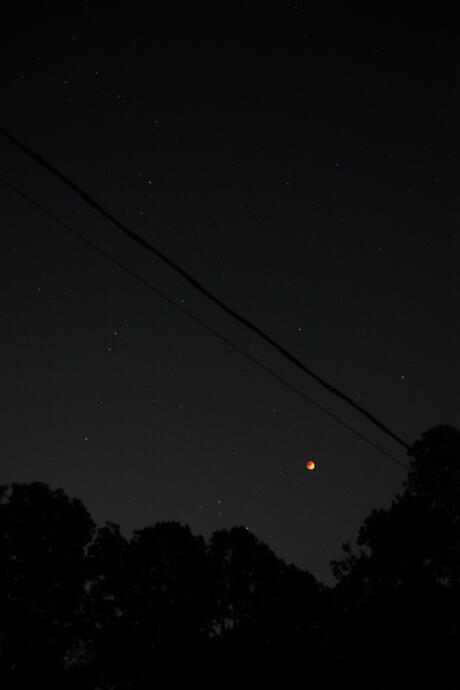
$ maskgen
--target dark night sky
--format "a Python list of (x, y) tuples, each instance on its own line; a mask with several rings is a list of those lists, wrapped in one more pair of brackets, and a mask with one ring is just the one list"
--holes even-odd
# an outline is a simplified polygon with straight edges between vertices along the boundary
[[(2, 125), (76, 181), (121, 220), (204, 283), (213, 292), (275, 338), (313, 370), (358, 401), (410, 443), (437, 423), (460, 425), (459, 237), (456, 224), (457, 150), (455, 20), (437, 9), (397, 11), (387, 4), (373, 11), (314, 9), (306, 2), (264, 2), (166, 3), (57, 1), (14, 4), (1, 24)], [(161, 520), (179, 520), (206, 537), (215, 530), (242, 523), (285, 559), (330, 582), (329, 560), (340, 556), (342, 541), (355, 539), (359, 525), (373, 507), (387, 507), (405, 478), (404, 470), (258, 368), (0, 184), (1, 224), (1, 483), (41, 480), (82, 498), (98, 524), (109, 518), (129, 530)], [(2, 137), (0, 141), (0, 174), (137, 273), (405, 463), (405, 451), (204, 298), (156, 258), (140, 248)], [(304, 470), (309, 457), (317, 461), (315, 473)]]

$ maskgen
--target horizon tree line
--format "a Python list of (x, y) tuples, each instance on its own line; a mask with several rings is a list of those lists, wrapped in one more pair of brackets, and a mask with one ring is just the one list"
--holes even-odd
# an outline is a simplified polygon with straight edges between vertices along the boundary
[(122, 535), (120, 526), (110, 521), (97, 528), (83, 502), (41, 482), (0, 486), (0, 688), (22, 690), (39, 687), (87, 690), (144, 690), (198, 683), (203, 688), (370, 688), (460, 688), (460, 674), (456, 667), (459, 644), (460, 610), (460, 431), (446, 424), (429, 429), (409, 450), (410, 469), (401, 494), (396, 496), (388, 510), (373, 510), (360, 528), (356, 548), (344, 543), (342, 559), (332, 562), (336, 583), (328, 588), (309, 572), (288, 564), (242, 525), (214, 532), (207, 542), (184, 525), (171, 520), (135, 530), (128, 539)]

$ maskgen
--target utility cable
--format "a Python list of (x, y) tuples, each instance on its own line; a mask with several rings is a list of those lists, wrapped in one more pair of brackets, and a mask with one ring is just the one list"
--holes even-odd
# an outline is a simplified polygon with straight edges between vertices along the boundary
[(298, 368), (311, 377), (327, 390), (346, 402), (370, 421), (382, 431), (406, 449), (410, 450), (410, 445), (357, 402), (315, 373), (295, 356), (261, 329), (218, 298), (189, 273), (149, 242), (131, 230), (91, 196), (44, 158), (24, 144), (4, 128), (0, 126), (0, 132), (12, 143), (24, 153), (45, 168), (69, 187), (93, 208), (108, 219), (126, 235), (132, 239), (140, 246), (152, 253), (178, 273), (190, 284), (229, 315), (258, 335)]
[(92, 249), (126, 273), (154, 292), (158, 296), (181, 313), (188, 317), (243, 356), (256, 365), (299, 396), (317, 408), (329, 417), (394, 462), (408, 471), (408, 466), (355, 429), (336, 415), (307, 395), (302, 390), (295, 386), (230, 340), (210, 326), (204, 321), (157, 288), (151, 283), (83, 235), (41, 204), (23, 192), (13, 184), (0, 176), (0, 182), (42, 213), (64, 228)]

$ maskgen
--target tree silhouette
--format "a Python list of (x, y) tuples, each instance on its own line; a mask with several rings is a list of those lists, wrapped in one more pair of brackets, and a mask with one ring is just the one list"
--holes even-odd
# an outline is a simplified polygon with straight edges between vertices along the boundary
[(332, 564), (338, 581), (334, 588), (323, 587), (311, 574), (285, 562), (244, 527), (215, 531), (207, 543), (178, 522), (163, 522), (134, 531), (128, 539), (117, 524), (108, 522), (97, 530), (83, 503), (39, 482), (0, 487), (0, 687), (11, 690), (45, 687), (49, 690), (150, 690), (155, 687), (199, 684), (201, 688), (237, 688), (356, 689), (457, 688), (456, 658), (459, 646), (460, 593), (460, 432), (447, 425), (428, 430), (409, 450), (410, 470), (402, 491), (387, 510), (372, 510), (359, 531), (357, 549), (344, 544), (344, 558)]
[(108, 688), (117, 678), (116, 688), (130, 688), (130, 683), (126, 674), (126, 641), (130, 639), (125, 629), (121, 614), (123, 610), (126, 572), (126, 555), (129, 541), (121, 534), (120, 526), (108, 521), (103, 527), (99, 528), (87, 554), (87, 570), (88, 578), (83, 603), (83, 612), (79, 638), (76, 642), (69, 660), (69, 665), (74, 675), (79, 681), (79, 687), (92, 687)]
[[(213, 601), (209, 567), (203, 538), (193, 536), (189, 528), (174, 522), (163, 522), (134, 532), (129, 542), (123, 538), (118, 527), (110, 523), (100, 530), (89, 552), (92, 578), (88, 596), (87, 610), (89, 618), (97, 622), (91, 633), (93, 651), (92, 674), (100, 685), (103, 680), (108, 686), (146, 688), (164, 677), (177, 678), (182, 674), (192, 674), (197, 653), (206, 641), (212, 618)], [(182, 662), (177, 665), (177, 656), (179, 648)]]
[[(437, 687), (454, 688), (455, 650), (458, 646), (460, 539), (460, 433), (449, 426), (431, 428), (410, 450), (411, 467), (402, 495), (396, 497), (389, 510), (374, 510), (361, 527), (358, 538), (359, 552), (354, 554), (348, 543), (345, 547), (346, 558), (332, 564), (338, 581), (337, 600), (342, 609), (338, 625), (344, 636), (336, 635), (336, 657), (350, 683), (349, 687), (364, 687), (370, 683), (375, 687), (407, 687), (413, 684), (421, 688)], [(377, 679), (375, 668), (382, 668)]]
[[(229, 687), (244, 683), (248, 686), (258, 684), (271, 688), (286, 685), (293, 687), (303, 676), (304, 669), (308, 668), (310, 680), (315, 676), (318, 658), (314, 653), (320, 649), (319, 616), (321, 588), (312, 575), (293, 566), (288, 566), (265, 545), (243, 527), (235, 527), (229, 530), (221, 530), (212, 535), (209, 548), (216, 586), (216, 611), (215, 630), (221, 641), (221, 649), (226, 657), (233, 659), (233, 674), (229, 682)], [(305, 659), (310, 653), (309, 665), (305, 665)]]
[(435, 516), (439, 523), (436, 532), (436, 546), (434, 543), (431, 553), (430, 567), (438, 580), (454, 586), (460, 586), (460, 432), (449, 425), (435, 427), (422, 434), (422, 438), (414, 444), (409, 454), (412, 459), (405, 492), (412, 496), (419, 497), (430, 510), (431, 516)]
[(44, 483), (13, 484), (11, 488), (1, 486), (0, 499), (0, 593), (1, 687), (6, 688), (34, 687), (37, 678), (46, 679), (47, 688), (58, 687), (65, 669), (65, 657), (75, 635), (86, 575), (85, 548), (93, 535), (94, 523), (79, 499), (69, 499), (62, 490), (53, 491)]

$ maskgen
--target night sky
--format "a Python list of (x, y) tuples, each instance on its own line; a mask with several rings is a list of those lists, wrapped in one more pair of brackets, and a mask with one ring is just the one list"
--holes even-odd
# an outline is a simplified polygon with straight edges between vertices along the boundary
[[(398, 11), (386, 3), (381, 9), (319, 8), (307, 2), (152, 2), (36, 2), (6, 9), (1, 25), (1, 124), (67, 175), (130, 228), (202, 282), (212, 292), (275, 339), (318, 374), (364, 406), (410, 444), (435, 424), (460, 425), (459, 235), (457, 231), (457, 148), (455, 20), (437, 8)], [(188, 310), (402, 462), (407, 462), (404, 449), (206, 299), (168, 266), (129, 239), (57, 179), (0, 136), (0, 175), (170, 298), (177, 309), (1, 184), (1, 460), (0, 484), (41, 480), (82, 499), (99, 525), (109, 519), (121, 524), (125, 532), (162, 520), (178, 520), (206, 538), (215, 530), (242, 524), (285, 559), (331, 583), (329, 560), (340, 557), (342, 541), (355, 540), (359, 526), (372, 508), (388, 506), (406, 477), (404, 469), (180, 312)], [(310, 458), (316, 462), (315, 472), (304, 468)]]

